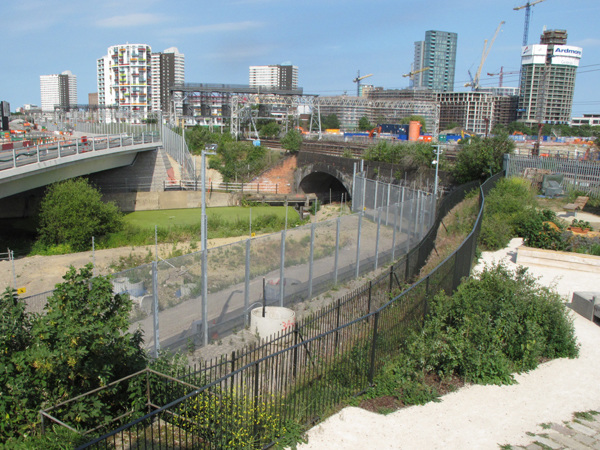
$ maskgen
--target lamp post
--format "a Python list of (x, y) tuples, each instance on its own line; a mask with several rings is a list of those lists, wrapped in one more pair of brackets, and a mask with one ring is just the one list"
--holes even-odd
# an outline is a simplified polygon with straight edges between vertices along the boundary
[(435, 165), (435, 172), (434, 193), (434, 197), (437, 202), (438, 181), (439, 163), (440, 154), (441, 148), (440, 150), (441, 145), (439, 144), (434, 146), (436, 149), (436, 160), (431, 163)]
[(202, 312), (203, 334), (203, 340), (204, 346), (208, 346), (208, 320), (207, 316), (208, 312), (207, 297), (207, 229), (206, 206), (206, 155), (215, 155), (216, 144), (206, 145), (206, 147), (201, 153), (201, 169), (202, 181), (201, 179), (202, 193), (201, 222), (201, 239), (202, 261)]

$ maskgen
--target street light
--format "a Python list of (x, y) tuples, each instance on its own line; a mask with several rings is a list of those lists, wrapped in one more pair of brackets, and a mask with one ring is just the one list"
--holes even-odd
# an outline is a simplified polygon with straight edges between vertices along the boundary
[(206, 206), (206, 155), (216, 155), (216, 144), (205, 145), (205, 149), (201, 153), (202, 196), (201, 217), (201, 239), (202, 261), (202, 309), (203, 335), (204, 346), (208, 346), (208, 323), (207, 316), (208, 312), (207, 301), (207, 229)]
[(435, 165), (436, 172), (435, 170), (434, 196), (434, 197), (437, 202), (438, 181), (439, 164), (439, 160), (441, 151), (441, 145), (439, 144), (434, 146), (436, 149), (436, 160), (431, 163)]

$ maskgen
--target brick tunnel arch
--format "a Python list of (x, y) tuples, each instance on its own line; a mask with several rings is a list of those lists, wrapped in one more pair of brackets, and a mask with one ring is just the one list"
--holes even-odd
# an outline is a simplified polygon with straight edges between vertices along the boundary
[(297, 190), (304, 193), (312, 193), (316, 195), (322, 203), (329, 203), (330, 198), (332, 202), (347, 201), (351, 200), (351, 186), (352, 182), (351, 177), (336, 169), (328, 166), (322, 167), (322, 164), (312, 164), (303, 168), (300, 173), (297, 184)]

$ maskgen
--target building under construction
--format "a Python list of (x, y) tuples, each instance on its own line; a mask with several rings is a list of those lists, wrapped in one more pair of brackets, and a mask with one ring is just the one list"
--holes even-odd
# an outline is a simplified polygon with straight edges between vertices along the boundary
[(574, 94), (576, 73), (582, 53), (582, 47), (567, 46), (567, 32), (563, 30), (547, 30), (542, 34), (539, 45), (529, 45), (523, 47), (521, 56), (522, 60), (521, 81), (518, 111), (518, 120), (529, 126), (536, 124), (568, 124), (570, 120)]

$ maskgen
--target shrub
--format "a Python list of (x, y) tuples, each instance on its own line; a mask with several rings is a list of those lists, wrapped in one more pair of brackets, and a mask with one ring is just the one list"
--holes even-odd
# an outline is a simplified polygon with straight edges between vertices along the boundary
[(548, 288), (537, 285), (535, 280), (522, 267), (514, 274), (501, 264), (485, 268), (481, 274), (464, 282), (452, 297), (442, 294), (437, 295), (430, 303), (430, 312), (422, 332), (411, 345), (411, 352), (425, 371), (436, 371), (442, 378), (453, 374), (463, 377), (465, 381), (486, 384), (499, 384), (514, 382), (512, 373), (531, 370), (544, 358), (575, 357), (579, 354), (574, 329), (559, 295)]
[(517, 236), (517, 224), (535, 208), (536, 202), (535, 193), (527, 181), (519, 178), (506, 178), (499, 181), (486, 197), (483, 222), (479, 242), (486, 250), (496, 250), (506, 247), (511, 239)]
[(103, 203), (100, 192), (85, 179), (80, 178), (68, 180), (53, 184), (47, 188), (46, 193), (40, 205), (40, 223), (38, 231), (40, 244), (49, 247), (60, 245), (68, 245), (75, 251), (83, 251), (91, 248), (92, 236), (102, 236), (108, 233), (116, 231), (122, 228), (122, 215), (115, 203)]

